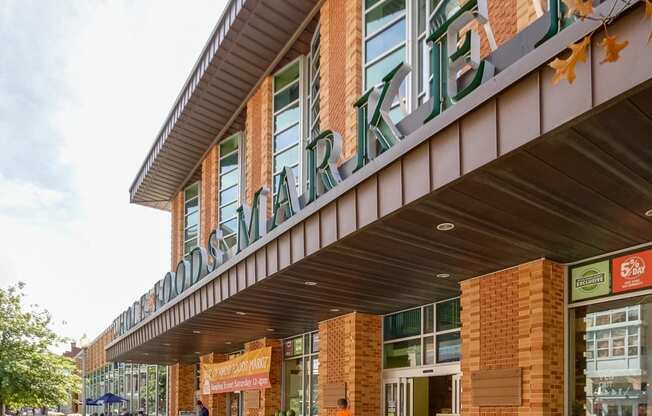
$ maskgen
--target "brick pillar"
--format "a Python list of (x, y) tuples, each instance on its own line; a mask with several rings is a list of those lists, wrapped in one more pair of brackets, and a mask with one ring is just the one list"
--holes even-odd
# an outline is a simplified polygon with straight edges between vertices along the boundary
[(321, 88), (320, 97), (320, 114), (322, 130), (328, 129), (335, 130), (343, 135), (343, 161), (355, 155), (357, 146), (357, 117), (353, 105), (363, 92), (362, 79), (362, 5), (361, 0), (326, 0), (320, 11), (321, 56), (320, 67)]
[(175, 270), (177, 264), (183, 256), (183, 232), (184, 220), (183, 216), (184, 204), (184, 195), (182, 190), (175, 196), (171, 202), (171, 270)]
[(200, 213), (200, 246), (205, 246), (209, 235), (215, 228), (217, 224), (218, 190), (218, 176), (217, 172), (218, 166), (218, 145), (214, 145), (210, 150), (202, 162), (201, 169)]
[(263, 338), (245, 344), (245, 352), (249, 352), (258, 349), (266, 347), (272, 347), (272, 351), (270, 371), (270, 380), (271, 388), (265, 389), (260, 391), (260, 398), (259, 409), (245, 409), (245, 416), (273, 416), (275, 412), (281, 409), (282, 379), (282, 341), (273, 339)]
[(247, 103), (246, 124), (245, 155), (246, 195), (246, 201), (250, 204), (253, 198), (253, 194), (262, 186), (271, 187), (272, 162), (271, 158), (272, 152), (271, 146), (272, 124), (272, 76), (265, 78), (254, 94)]
[(352, 313), (320, 323), (320, 350), (319, 401), (318, 406), (321, 416), (333, 416), (336, 412), (336, 408), (326, 408), (323, 402), (324, 388), (327, 384), (346, 383), (346, 394), (351, 410), (355, 416), (378, 416), (381, 411), (381, 359), (382, 349), (381, 326), (381, 317), (377, 316), (358, 313)]
[(169, 400), (170, 416), (177, 416), (180, 411), (191, 411), (195, 410), (196, 406), (194, 398), (194, 364), (186, 364), (178, 363), (169, 367), (170, 396)]
[[(222, 393), (220, 394), (201, 394), (201, 399), (204, 404), (209, 410), (209, 416), (227, 416), (226, 405), (226, 393)], [(219, 363), (227, 360), (227, 356), (223, 354), (211, 353), (200, 357), (201, 363)], [(205, 374), (200, 371), (200, 392), (202, 389)]]
[[(564, 293), (563, 266), (543, 259), (528, 263), (499, 272), (461, 282), (462, 329), (461, 333), (462, 339), (462, 416), (507, 415), (534, 415), (563, 416)], [(471, 375), (477, 369), (522, 368), (522, 406), (481, 408), (473, 406)]]

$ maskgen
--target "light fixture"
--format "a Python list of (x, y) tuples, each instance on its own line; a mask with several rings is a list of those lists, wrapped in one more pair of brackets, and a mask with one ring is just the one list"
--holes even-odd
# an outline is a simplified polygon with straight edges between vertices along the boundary
[(171, 346), (171, 344), (169, 343), (163, 343), (163, 346)]
[(652, 217), (652, 209), (649, 210), (645, 212), (645, 216), (650, 217)]
[(450, 276), (450, 274), (448, 273), (440, 273), (436, 274), (436, 277), (439, 278), (449, 278)]
[(339, 312), (340, 310), (341, 309), (333, 308), (329, 310), (331, 311), (329, 312)]
[(202, 332), (198, 330), (193, 330), (192, 333), (195, 334), (199, 334)]
[(246, 314), (246, 313), (241, 311), (237, 311), (236, 314), (237, 315), (241, 316), (245, 316)]
[(196, 355), (200, 355), (202, 353), (198, 352), (195, 352)]
[(230, 341), (225, 341), (226, 346), (227, 345), (231, 345), (233, 343)]
[(306, 281), (303, 283), (307, 286), (316, 286), (317, 284), (316, 282), (312, 281)]
[(142, 354), (145, 356), (149, 356), (149, 353), (145, 352)]
[(273, 332), (276, 330), (273, 328), (267, 328), (267, 331), (269, 332)]
[(436, 230), (441, 231), (449, 231), (455, 228), (455, 225), (452, 223), (448, 222), (445, 222), (441, 223), (436, 226)]

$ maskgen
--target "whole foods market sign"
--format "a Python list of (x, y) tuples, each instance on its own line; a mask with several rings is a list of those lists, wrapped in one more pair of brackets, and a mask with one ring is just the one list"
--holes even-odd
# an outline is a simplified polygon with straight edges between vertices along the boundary
[[(422, 120), (400, 130), (390, 116), (390, 110), (398, 98), (400, 86), (412, 69), (404, 62), (393, 68), (382, 80), (382, 84), (366, 91), (355, 104), (358, 121), (356, 171), (361, 169), (378, 155), (394, 146), (408, 134), (435, 118), (495, 75), (495, 69), (490, 60), (480, 58), (479, 34), (473, 29), (468, 30), (461, 39), (459, 33), (465, 27), (487, 27), (489, 20), (487, 0), (469, 0), (462, 5), (456, 0), (443, 0), (435, 11), (427, 41), (431, 47), (431, 110)], [(238, 208), (238, 245), (233, 249), (228, 247), (220, 229), (212, 230), (204, 247), (197, 247), (150, 290), (113, 321), (115, 335), (122, 335), (222, 265), (229, 259), (274, 229), (342, 181), (344, 173), (338, 169), (337, 162), (341, 155), (341, 134), (327, 129), (306, 145), (308, 181), (309, 185), (305, 195), (299, 196), (292, 171), (288, 166), (281, 170), (277, 194), (270, 201), (268, 188), (262, 187), (255, 192), (251, 205), (244, 204)], [(548, 6), (551, 16), (549, 29), (536, 46), (555, 35), (560, 29), (561, 0), (550, 0)], [(597, 274), (592, 280), (586, 276), (578, 280), (578, 294), (593, 297), (592, 291), (600, 291), (603, 283)], [(272, 217), (268, 222), (266, 216), (269, 201), (272, 205)], [(468, 67), (462, 80), (459, 75)]]

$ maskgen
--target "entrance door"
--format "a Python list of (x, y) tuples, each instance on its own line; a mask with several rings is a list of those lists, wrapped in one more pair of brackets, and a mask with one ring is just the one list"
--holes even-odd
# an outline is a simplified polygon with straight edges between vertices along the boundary
[(452, 414), (459, 414), (460, 410), (461, 379), (459, 374), (454, 375), (422, 377), (408, 377), (384, 380), (383, 399), (384, 416), (434, 416)]
[(412, 400), (413, 396), (412, 389), (412, 378), (399, 378), (397, 379), (385, 381), (383, 394), (384, 400), (384, 416), (413, 416), (412, 409)]
[(227, 394), (227, 404), (226, 402), (227, 410), (227, 416), (243, 416), (243, 401), (244, 401), (242, 392), (232, 392)]

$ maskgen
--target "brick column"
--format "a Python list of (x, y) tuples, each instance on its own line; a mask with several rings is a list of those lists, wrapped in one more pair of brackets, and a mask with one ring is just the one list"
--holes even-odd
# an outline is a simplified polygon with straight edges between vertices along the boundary
[(214, 145), (210, 150), (202, 162), (201, 169), (200, 213), (200, 227), (199, 246), (205, 246), (209, 235), (215, 228), (217, 224), (218, 190), (218, 176), (217, 172), (218, 166), (218, 145)]
[[(528, 263), (499, 272), (461, 282), (462, 334), (462, 416), (491, 415), (530, 415), (563, 416), (564, 293), (563, 266), (544, 259)], [(477, 369), (522, 368), (522, 402), (520, 407), (473, 407), (471, 373)]]
[[(226, 405), (226, 393), (222, 393), (220, 394), (201, 394), (201, 399), (203, 403), (209, 410), (209, 416), (227, 416)], [(200, 357), (201, 363), (219, 363), (227, 360), (227, 356), (223, 354), (211, 353)], [(200, 371), (200, 392), (202, 389), (205, 374)]]
[(353, 105), (363, 92), (362, 79), (362, 0), (326, 0), (320, 11), (320, 30), (321, 40), (320, 73), (321, 82), (320, 103), (320, 114), (322, 130), (329, 129), (339, 132), (343, 137), (343, 161), (355, 155), (357, 146), (357, 116)]
[(335, 383), (345, 383), (347, 397), (351, 410), (355, 416), (378, 416), (381, 411), (381, 358), (382, 350), (381, 327), (381, 316), (353, 313), (320, 323), (320, 352), (319, 399), (318, 408), (321, 416), (334, 416), (336, 408), (325, 408), (323, 401), (325, 385)]
[(177, 264), (181, 259), (183, 255), (183, 230), (184, 222), (183, 224), (184, 195), (182, 190), (171, 200), (171, 270), (175, 269)]
[(177, 416), (180, 411), (191, 411), (195, 410), (196, 406), (194, 398), (194, 364), (186, 364), (178, 363), (169, 367), (170, 398), (169, 399), (170, 416)]
[(266, 347), (272, 347), (272, 351), (270, 371), (270, 380), (271, 388), (265, 389), (260, 391), (260, 398), (259, 409), (245, 409), (245, 416), (273, 416), (275, 412), (281, 409), (282, 379), (282, 341), (273, 339), (263, 338), (245, 344), (245, 352), (247, 352)]
[(253, 194), (262, 186), (271, 187), (272, 161), (271, 137), (272, 133), (272, 76), (265, 78), (254, 94), (247, 103), (246, 120), (245, 157), (246, 192), (246, 202), (250, 204), (253, 198)]

